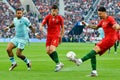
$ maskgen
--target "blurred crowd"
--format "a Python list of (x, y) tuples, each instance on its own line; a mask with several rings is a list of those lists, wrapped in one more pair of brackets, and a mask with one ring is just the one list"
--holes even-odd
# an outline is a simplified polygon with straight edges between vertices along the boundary
[[(68, 35), (69, 31), (71, 30), (75, 23), (79, 21), (84, 19), (85, 15), (86, 16), (90, 9), (95, 9), (92, 6), (96, 0), (64, 0), (65, 10), (65, 17), (64, 15), (65, 23), (65, 32), (64, 39), (65, 41), (80, 42), (84, 41), (82, 42), (89, 40), (87, 41), (93, 40), (96, 35), (97, 37), (97, 31), (86, 28), (84, 28), (83, 33), (84, 34), (78, 35)], [(50, 9), (51, 5), (55, 3), (58, 4), (57, 0), (32, 0), (34, 3), (39, 12), (40, 12), (41, 16), (37, 16), (36, 13), (28, 11), (25, 15), (27, 17), (28, 17), (32, 24), (36, 29), (37, 32), (39, 32), (39, 24), (43, 19), (46, 15), (50, 13)], [(11, 24), (14, 16), (16, 15), (14, 14), (5, 3), (1, 2), (0, 3), (0, 13), (1, 11), (0, 17), (1, 15), (0, 19), (1, 23), (0, 24), (0, 38), (14, 37), (14, 29), (11, 30), (5, 33), (4, 34), (3, 28)], [(100, 5), (96, 6), (99, 7), (101, 5), (107, 6), (106, 7), (107, 9), (109, 14), (115, 17), (119, 24), (120, 22), (120, 1), (118, 0), (101, 0)], [(15, 9), (21, 7), (23, 7), (22, 6), (19, 0), (7, 0), (10, 5)], [(89, 22), (93, 24), (97, 24), (99, 20), (97, 14), (97, 10), (92, 17)], [(30, 33), (30, 38), (34, 38), (35, 37), (34, 35)]]

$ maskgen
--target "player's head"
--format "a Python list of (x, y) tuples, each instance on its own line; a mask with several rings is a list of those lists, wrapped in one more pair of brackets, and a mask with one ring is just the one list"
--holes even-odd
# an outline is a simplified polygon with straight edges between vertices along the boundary
[(16, 16), (19, 20), (23, 15), (23, 10), (21, 8), (17, 8), (19, 9), (16, 9)]
[(51, 9), (51, 15), (55, 16), (59, 13), (58, 12), (59, 9), (57, 5), (53, 5)]
[(105, 7), (99, 7), (98, 10), (98, 16), (102, 19), (106, 18), (107, 16)]

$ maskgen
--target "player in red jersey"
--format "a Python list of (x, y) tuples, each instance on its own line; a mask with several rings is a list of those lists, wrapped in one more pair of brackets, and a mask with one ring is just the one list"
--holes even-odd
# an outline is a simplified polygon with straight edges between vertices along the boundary
[(83, 62), (89, 59), (91, 59), (92, 72), (91, 73), (89, 76), (98, 76), (96, 69), (96, 56), (97, 54), (101, 55), (105, 53), (106, 49), (107, 50), (114, 45), (117, 39), (117, 31), (118, 29), (119, 31), (120, 27), (116, 22), (112, 16), (108, 16), (106, 12), (106, 9), (103, 7), (99, 7), (98, 11), (98, 15), (100, 18), (101, 19), (98, 25), (87, 24), (87, 23), (83, 21), (82, 24), (83, 24), (90, 28), (95, 29), (99, 29), (97, 28), (102, 27), (104, 31), (105, 36), (101, 41), (97, 43), (93, 49), (94, 50), (91, 50), (88, 54), (81, 58), (80, 59), (76, 58), (71, 58), (71, 61), (75, 62), (78, 66), (79, 65)]
[(56, 47), (61, 43), (63, 35), (64, 35), (64, 21), (62, 17), (63, 16), (58, 15), (58, 10), (59, 10), (57, 6), (55, 5), (53, 5), (51, 9), (51, 13), (46, 16), (42, 22), (41, 26), (40, 27), (40, 31), (42, 31), (44, 25), (47, 24), (47, 36), (46, 45), (46, 49), (47, 53), (56, 64), (55, 72), (59, 71), (64, 66), (63, 63), (60, 62), (58, 56), (57, 52), (56, 51)]

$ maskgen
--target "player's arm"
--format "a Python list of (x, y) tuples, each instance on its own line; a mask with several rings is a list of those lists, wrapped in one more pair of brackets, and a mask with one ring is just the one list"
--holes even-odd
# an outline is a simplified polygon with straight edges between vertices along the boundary
[(120, 30), (120, 25), (116, 23), (116, 25), (115, 23), (112, 27), (117, 30)]
[(65, 32), (64, 27), (64, 19), (61, 17), (60, 16), (61, 22), (61, 32), (59, 42), (60, 44), (62, 42), (62, 38), (64, 35), (64, 30)]
[(114, 26), (111, 27), (117, 30), (120, 30), (120, 25), (116, 23), (115, 19), (113, 17), (109, 17), (110, 24)]
[(37, 34), (39, 33), (35, 32), (35, 28), (33, 26), (29, 26), (29, 28), (35, 36), (36, 38), (40, 39), (41, 37)]
[(35, 34), (36, 38), (40, 39), (40, 37), (36, 31), (35, 33), (35, 28), (33, 26), (29, 26), (29, 29), (33, 32), (31, 33)]
[(15, 27), (13, 22), (9, 27), (10, 28), (11, 28)]
[(44, 26), (41, 22), (40, 25), (39, 30), (42, 31)]
[(98, 29), (99, 27), (97, 25), (89, 24), (83, 21), (82, 20), (82, 24), (90, 28), (94, 29)]
[(6, 31), (10, 29), (11, 28), (15, 27), (13, 22), (11, 25), (5, 28), (4, 27), (4, 31)]
[(61, 26), (61, 33), (59, 37), (59, 43), (60, 45), (62, 41), (62, 37), (64, 36), (64, 26), (65, 25)]
[(35, 35), (35, 28), (34, 30), (33, 26), (29, 26), (29, 27), (33, 34), (34, 33)]
[(44, 26), (47, 22), (49, 17), (49, 15), (47, 15), (43, 20), (41, 24), (40, 22), (40, 25), (39, 30), (42, 31)]
[(61, 37), (65, 36), (64, 35), (64, 26), (65, 25), (61, 26)]

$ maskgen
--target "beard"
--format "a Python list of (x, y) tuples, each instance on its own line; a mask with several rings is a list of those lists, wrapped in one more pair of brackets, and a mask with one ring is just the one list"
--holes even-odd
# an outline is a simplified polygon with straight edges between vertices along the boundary
[(18, 19), (22, 18), (20, 17), (22, 16), (17, 16)]
[(99, 17), (100, 19), (104, 19), (100, 16)]

